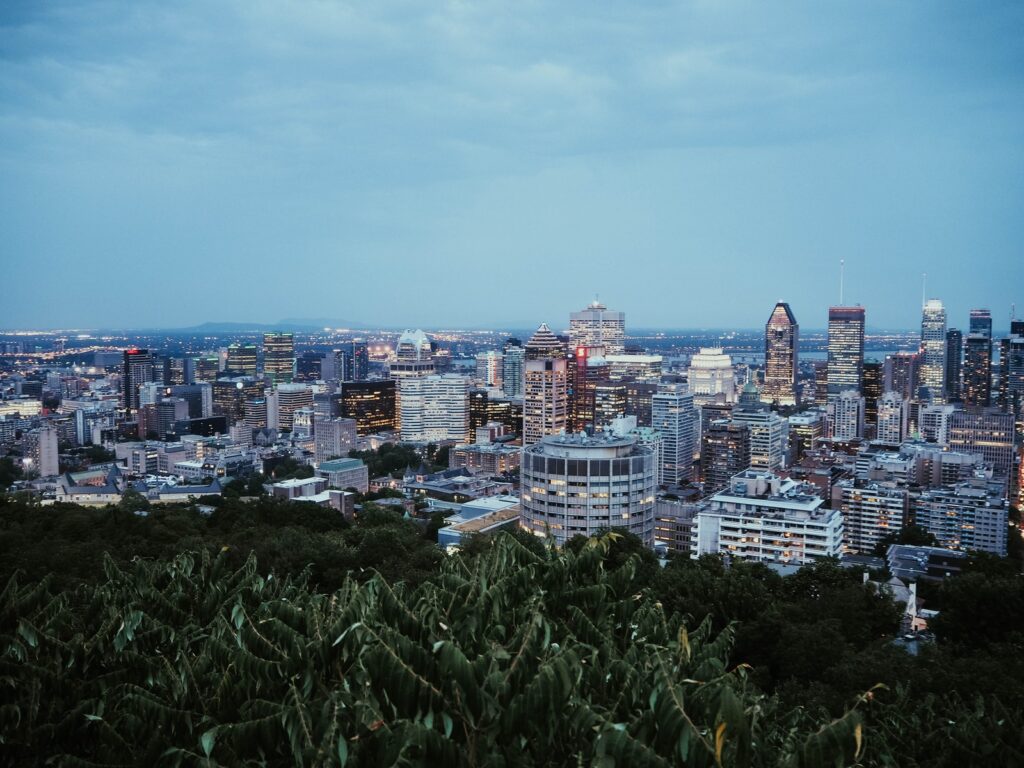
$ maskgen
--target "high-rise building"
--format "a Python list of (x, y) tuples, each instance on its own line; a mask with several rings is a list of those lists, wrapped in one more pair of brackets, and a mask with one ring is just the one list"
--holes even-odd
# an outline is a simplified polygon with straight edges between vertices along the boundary
[(476, 388), (470, 390), (468, 394), (469, 407), (469, 428), (471, 437), (476, 434), (476, 430), (484, 426), (492, 421), (490, 411), (490, 401), (489, 394), (487, 389)]
[(832, 430), (832, 437), (838, 440), (851, 440), (862, 438), (864, 434), (864, 422), (865, 400), (857, 390), (850, 389), (835, 395), (830, 396), (828, 407)]
[(766, 325), (765, 370), (765, 385), (762, 395), (766, 402), (773, 402), (782, 405), (793, 405), (797, 403), (796, 381), (798, 366), (799, 327), (794, 315), (787, 303), (780, 301), (775, 306)]
[(396, 382), (392, 380), (378, 381), (346, 381), (341, 384), (341, 391), (338, 397), (340, 417), (355, 419), (358, 434), (362, 436), (396, 429)]
[(848, 550), (853, 553), (871, 554), (877, 544), (890, 535), (900, 533), (908, 513), (908, 494), (907, 489), (888, 484), (854, 479), (842, 479), (833, 488), (833, 506), (843, 512), (845, 540)]
[(577, 347), (570, 363), (570, 409), (569, 430), (577, 432), (596, 427), (595, 408), (595, 391), (598, 386), (610, 382), (610, 366), (604, 355), (603, 347)]
[(864, 363), (862, 385), (862, 394), (865, 399), (865, 436), (871, 439), (875, 437), (878, 418), (878, 399), (882, 397), (884, 391), (883, 386), (883, 374), (882, 363), (875, 360), (866, 360)]
[(39, 477), (49, 477), (59, 474), (59, 452), (58, 448), (59, 438), (58, 430), (51, 423), (25, 433), (25, 455), (29, 462), (26, 468), (38, 474)]
[(1002, 484), (973, 479), (953, 486), (923, 490), (913, 502), (913, 513), (915, 524), (932, 534), (938, 540), (939, 545), (948, 549), (986, 552), (1002, 557), (1006, 557), (1008, 529), (1008, 512)]
[(703, 429), (700, 457), (702, 480), (704, 484), (704, 495), (710, 495), (726, 488), (731, 478), (747, 469), (750, 465), (750, 430), (746, 425), (734, 423), (723, 418), (712, 422)]
[(909, 403), (900, 393), (891, 391), (885, 393), (877, 402), (877, 419), (876, 440), (890, 445), (898, 445), (905, 441), (909, 433)]
[(323, 353), (312, 351), (308, 351), (303, 353), (297, 358), (294, 381), (299, 382), (315, 382), (323, 378), (323, 364), (325, 357)]
[(659, 382), (662, 376), (663, 356), (653, 354), (625, 354), (615, 355), (605, 354), (605, 358), (609, 366), (609, 376), (612, 381), (634, 380), (638, 381)]
[(827, 404), (828, 398), (828, 365), (827, 360), (812, 361), (813, 371), (813, 402), (816, 406), (823, 407)]
[(254, 377), (258, 375), (258, 350), (255, 344), (234, 343), (228, 346), (225, 371), (234, 376), (249, 376)]
[(658, 479), (660, 485), (684, 484), (693, 480), (693, 469), (695, 446), (694, 442), (697, 432), (698, 413), (694, 405), (694, 399), (683, 384), (665, 384), (652, 397), (652, 410), (651, 427), (661, 433), (660, 465)]
[(300, 383), (291, 384), (281, 384), (276, 387), (278, 424), (278, 429), (291, 431), (295, 412), (301, 408), (313, 408), (313, 391), (311, 387)]
[(900, 393), (906, 400), (916, 397), (918, 385), (919, 367), (921, 356), (921, 352), (898, 352), (886, 356), (883, 368), (883, 390)]
[(122, 379), (122, 405), (129, 412), (135, 412), (139, 407), (139, 385), (154, 382), (153, 357), (149, 350), (133, 348), (126, 350), (123, 354)]
[(523, 446), (533, 445), (544, 437), (563, 433), (569, 426), (569, 383), (568, 362), (565, 355), (563, 343), (555, 337), (546, 324), (542, 324), (527, 344), (524, 371)]
[(648, 546), (653, 546), (655, 494), (657, 471), (654, 447), (640, 443), (634, 436), (617, 436), (607, 432), (593, 436), (582, 434), (550, 435), (523, 449), (521, 472), (521, 526), (539, 536), (550, 536), (561, 546), (576, 535), (590, 536), (604, 529), (621, 529), (635, 534)]
[(962, 390), (961, 379), (962, 375), (963, 335), (961, 331), (956, 328), (947, 330), (946, 338), (945, 385), (946, 400), (953, 403), (962, 401)]
[(636, 418), (638, 427), (651, 427), (651, 419), (653, 396), (658, 390), (660, 385), (654, 382), (626, 380), (622, 382), (625, 387), (626, 394), (625, 415)]
[(980, 334), (991, 340), (992, 338), (992, 319), (990, 310), (986, 309), (973, 309), (970, 311), (969, 334)]
[(400, 427), (402, 440), (412, 442), (432, 442), (453, 441), (459, 443), (468, 442), (470, 435), (469, 397), (469, 380), (465, 377), (452, 374), (407, 377), (400, 383)]
[(593, 425), (596, 430), (605, 430), (610, 428), (614, 422), (626, 416), (627, 392), (626, 383), (620, 382), (604, 382), (595, 386), (593, 392), (594, 414)]
[(829, 308), (828, 323), (828, 393), (835, 396), (850, 389), (860, 393), (862, 389), (865, 323), (865, 311), (863, 307), (834, 306)]
[[(1000, 340), (999, 401), (1000, 405), (1015, 412), (1024, 400), (1024, 328), (1014, 328), (1011, 323), (1011, 336)], [(1018, 321), (1023, 326), (1024, 322)]]
[(936, 443), (943, 446), (948, 445), (950, 421), (956, 409), (954, 405), (936, 404), (922, 405), (919, 411), (917, 424), (920, 435), (925, 441)]
[(476, 354), (476, 379), (482, 386), (498, 388), (502, 388), (503, 358), (502, 353), (492, 350)]
[[(992, 401), (992, 343), (991, 338), (980, 332), (973, 332), (968, 335), (965, 344), (965, 352), (963, 402), (970, 406), (989, 406)], [(972, 325), (974, 320), (972, 315)]]
[(295, 367), (294, 334), (283, 332), (268, 332), (263, 335), (264, 373), (270, 380), (272, 384), (291, 383), (294, 377)]
[(569, 330), (571, 347), (603, 347), (608, 355), (620, 355), (625, 353), (624, 336), (625, 313), (608, 310), (606, 306), (596, 300), (581, 311), (571, 313)]
[(369, 354), (367, 342), (358, 340), (353, 340), (350, 345), (351, 359), (351, 370), (345, 371), (346, 380), (359, 382), (367, 380), (369, 375)]
[(732, 418), (735, 423), (746, 425), (750, 431), (751, 458), (750, 466), (757, 469), (774, 470), (783, 466), (788, 440), (788, 421), (761, 402), (761, 395), (752, 383), (748, 383), (741, 394), (737, 406), (733, 409)]
[(395, 352), (395, 360), (389, 364), (390, 375), (392, 379), (401, 379), (431, 375), (435, 372), (434, 360), (432, 356), (433, 346), (426, 334), (421, 329), (415, 330), (405, 330), (398, 339)]
[(203, 355), (189, 359), (190, 369), (189, 383), (212, 382), (217, 380), (220, 375), (220, 357), (217, 355)]
[(936, 299), (930, 299), (925, 303), (922, 313), (921, 338), (921, 361), (919, 371), (919, 385), (926, 389), (928, 397), (935, 402), (943, 402), (945, 395), (944, 389), (945, 381), (946, 347), (946, 312), (941, 301)]
[(313, 428), (315, 461), (318, 466), (331, 459), (347, 457), (357, 439), (357, 428), (355, 420), (343, 418), (330, 418), (314, 417)]
[(723, 352), (722, 348), (701, 348), (698, 353), (691, 357), (687, 377), (689, 388), (696, 402), (717, 401), (732, 403), (736, 401), (735, 381), (731, 357)]
[(502, 359), (502, 388), (506, 396), (513, 398), (521, 398), (523, 394), (524, 371), (525, 351), (519, 339), (511, 338), (505, 343)]
[(213, 414), (226, 417), (229, 426), (247, 418), (245, 403), (249, 400), (261, 400), (265, 398), (265, 385), (263, 380), (250, 377), (234, 377), (225, 379), (219, 379), (210, 383)]
[(947, 424), (947, 441), (951, 451), (981, 455), (986, 463), (991, 464), (996, 474), (1004, 480), (1008, 479), (1014, 468), (1014, 457), (1015, 427), (1013, 414), (998, 408), (971, 407), (951, 413)]

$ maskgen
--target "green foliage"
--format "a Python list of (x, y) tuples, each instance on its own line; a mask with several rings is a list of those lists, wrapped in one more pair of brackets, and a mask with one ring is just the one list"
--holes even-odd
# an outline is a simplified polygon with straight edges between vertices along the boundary
[(22, 471), (19, 463), (9, 456), (5, 456), (0, 459), (0, 488), (7, 488), (22, 477)]
[(895, 532), (883, 537), (875, 547), (873, 554), (879, 557), (885, 557), (889, 547), (894, 544), (901, 544), (913, 546), (937, 546), (938, 542), (932, 533), (921, 527), (914, 525), (908, 525)]
[(800, 709), (784, 709), (752, 687), (746, 667), (729, 668), (733, 629), (715, 632), (707, 620), (690, 631), (636, 587), (637, 557), (610, 571), (604, 567), (609, 538), (594, 540), (577, 553), (539, 556), (505, 535), (478, 558), (445, 560), (437, 577), (413, 589), (393, 586), (379, 574), (362, 583), (347, 578), (331, 595), (310, 591), (301, 578), (267, 579), (251, 557), (236, 568), (223, 556), (183, 554), (166, 563), (138, 561), (123, 569), (108, 559), (105, 582), (83, 588), (74, 602), (42, 583), (24, 586), (12, 578), (0, 598), (0, 636), (9, 695), (0, 724), (6, 755), (14, 763), (53, 761), (70, 764), (184, 764), (532, 766), (823, 766), (852, 764), (863, 745), (860, 713), (854, 709), (831, 722)]
[(409, 466), (416, 470), (424, 460), (413, 446), (400, 443), (385, 443), (376, 450), (359, 451), (355, 450), (349, 452), (349, 457), (361, 459), (368, 466), (368, 473), (371, 478), (386, 476), (400, 477)]

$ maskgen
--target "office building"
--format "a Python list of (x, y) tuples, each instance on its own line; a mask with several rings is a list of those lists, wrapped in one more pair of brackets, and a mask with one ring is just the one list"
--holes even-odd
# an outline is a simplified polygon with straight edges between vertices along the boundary
[(265, 398), (265, 385), (263, 380), (249, 377), (236, 377), (216, 380), (205, 385), (211, 388), (212, 414), (226, 417), (230, 426), (246, 418), (245, 402)]
[(883, 368), (883, 389), (888, 392), (896, 392), (906, 399), (911, 399), (917, 396), (919, 367), (921, 356), (920, 352), (898, 352), (886, 356)]
[(979, 334), (987, 338), (991, 341), (992, 337), (992, 319), (990, 310), (986, 309), (970, 309), (969, 334)]
[(699, 352), (691, 357), (687, 378), (690, 391), (693, 395), (696, 403), (716, 402), (735, 403), (736, 397), (735, 380), (731, 357), (723, 352), (722, 348), (700, 348)]
[(392, 380), (382, 381), (346, 381), (341, 384), (341, 391), (338, 397), (339, 416), (356, 420), (357, 431), (360, 436), (395, 430), (397, 425), (396, 408), (396, 382)]
[(602, 382), (593, 387), (593, 428), (597, 430), (609, 429), (614, 421), (626, 415), (627, 397), (627, 386), (621, 382)]
[(552, 537), (559, 546), (575, 536), (591, 536), (604, 529), (621, 529), (636, 534), (648, 547), (653, 545), (655, 494), (657, 474), (653, 449), (630, 436), (617, 437), (608, 432), (593, 436), (579, 434), (546, 436), (523, 450), (521, 473), (521, 526), (536, 535)]
[(963, 350), (964, 342), (962, 332), (954, 328), (947, 331), (946, 338), (945, 385), (946, 401), (953, 403), (962, 402), (962, 372)]
[(307, 351), (298, 356), (296, 360), (296, 365), (294, 381), (299, 382), (315, 382), (323, 378), (323, 364), (325, 356), (323, 353), (312, 351)]
[(788, 443), (788, 421), (761, 402), (761, 396), (754, 384), (748, 383), (739, 397), (739, 402), (732, 412), (732, 421), (749, 427), (751, 449), (750, 466), (757, 469), (773, 470), (783, 466)]
[(784, 405), (793, 405), (797, 403), (796, 381), (798, 366), (799, 327), (794, 315), (787, 303), (781, 301), (776, 304), (766, 325), (765, 368), (765, 381), (762, 396), (766, 402)]
[(965, 342), (965, 349), (963, 401), (967, 406), (975, 406), (986, 407), (992, 404), (992, 379), (993, 375), (992, 364), (992, 342), (990, 337), (982, 333), (975, 333), (971, 332)]
[(797, 459), (814, 448), (816, 440), (825, 436), (826, 430), (826, 412), (817, 408), (788, 416), (790, 443)]
[(139, 387), (144, 384), (154, 382), (153, 357), (149, 350), (133, 348), (124, 351), (123, 355), (122, 376), (121, 382), (122, 388), (122, 406), (130, 413), (136, 411), (140, 406), (139, 393)]
[(225, 372), (234, 376), (245, 376), (256, 377), (258, 373), (258, 352), (256, 344), (248, 344), (236, 343), (228, 346)]
[(625, 388), (626, 401), (625, 406), (625, 415), (636, 418), (638, 427), (650, 427), (653, 399), (653, 395), (658, 391), (660, 384), (653, 382), (624, 380), (622, 383)]
[(921, 360), (919, 370), (919, 385), (925, 389), (930, 400), (940, 403), (944, 401), (945, 393), (946, 335), (946, 312), (941, 301), (933, 298), (925, 303), (922, 313), (921, 336)]
[(862, 391), (865, 401), (865, 436), (872, 440), (876, 433), (878, 416), (877, 405), (884, 392), (883, 387), (883, 364), (875, 360), (865, 360), (863, 368)]
[(834, 306), (829, 308), (828, 321), (828, 395), (836, 395), (851, 390), (861, 393), (862, 389), (865, 327), (865, 309), (856, 305), (852, 307)]
[(961, 410), (957, 410), (949, 415), (947, 430), (947, 442), (951, 451), (981, 455), (984, 461), (992, 466), (997, 476), (1005, 481), (1010, 477), (1014, 467), (1014, 419), (1013, 414), (998, 408), (971, 407)]
[(524, 372), (523, 427), (523, 445), (527, 446), (537, 442), (546, 436), (559, 435), (569, 428), (569, 383), (568, 362), (565, 355), (563, 343), (556, 338), (546, 324), (542, 324), (527, 344)]
[(827, 507), (815, 486), (790, 479), (782, 479), (767, 471), (750, 469), (733, 477), (727, 488), (715, 494), (698, 508), (693, 536), (693, 555), (724, 554), (752, 561), (796, 566), (807, 565), (821, 558), (838, 557), (843, 553), (844, 526), (841, 511)]
[(400, 336), (397, 342), (395, 352), (395, 360), (389, 363), (390, 378), (398, 380), (432, 375), (435, 371), (433, 356), (433, 345), (425, 333), (421, 329), (413, 330), (406, 329)]
[(599, 385), (610, 381), (610, 367), (604, 356), (603, 347), (577, 347), (570, 362), (569, 397), (570, 414), (568, 430), (576, 432), (596, 427), (595, 414), (595, 389)]
[(24, 440), (25, 469), (30, 473), (43, 478), (60, 474), (59, 461), (59, 439), (58, 430), (53, 426), (48, 424), (42, 427), (25, 433)]
[(518, 339), (511, 338), (505, 343), (502, 359), (502, 388), (506, 396), (510, 398), (521, 398), (523, 394), (525, 351)]
[(918, 420), (918, 432), (923, 440), (945, 446), (948, 445), (950, 420), (956, 410), (956, 406), (936, 404), (922, 406), (919, 411)]
[(1011, 326), (1011, 336), (1000, 340), (999, 402), (1003, 407), (1016, 411), (1024, 400), (1024, 321), (1015, 321)]
[(831, 437), (838, 440), (852, 440), (862, 438), (864, 434), (864, 422), (865, 400), (857, 390), (852, 389), (830, 396), (828, 406), (829, 417), (831, 428)]
[(205, 355), (189, 358), (189, 364), (190, 370), (189, 383), (214, 382), (220, 375), (220, 357), (216, 355)]
[(361, 460), (353, 458), (339, 458), (325, 461), (318, 466), (316, 473), (319, 478), (325, 479), (329, 488), (344, 489), (354, 488), (357, 493), (367, 493), (369, 484), (368, 468)]
[(877, 424), (875, 440), (890, 445), (898, 445), (904, 442), (909, 434), (909, 403), (900, 393), (891, 391), (884, 394), (877, 402)]
[(400, 427), (402, 440), (410, 442), (439, 442), (448, 441), (463, 443), (468, 441), (470, 433), (469, 396), (469, 381), (466, 377), (450, 374), (409, 377), (402, 380), (400, 386)]
[(300, 383), (280, 384), (275, 389), (277, 400), (277, 412), (278, 430), (291, 431), (293, 426), (293, 418), (296, 411), (301, 408), (313, 408), (313, 389), (307, 385)]
[(657, 383), (661, 381), (663, 360), (662, 355), (650, 354), (605, 354), (604, 356), (609, 366), (609, 378), (615, 382), (627, 380)]
[(290, 383), (294, 380), (295, 368), (294, 334), (282, 332), (268, 332), (263, 334), (264, 375), (275, 385), (283, 383)]
[(745, 425), (721, 419), (710, 422), (703, 430), (700, 455), (701, 472), (705, 495), (710, 495), (727, 487), (731, 478), (750, 467), (750, 429)]
[(476, 379), (481, 386), (502, 389), (503, 359), (502, 353), (491, 350), (476, 354)]
[(856, 554), (871, 554), (877, 545), (889, 535), (898, 534), (902, 529), (909, 510), (908, 489), (896, 485), (849, 478), (838, 481), (832, 488), (833, 506), (841, 511), (844, 519), (845, 544), (850, 552)]
[(367, 342), (359, 340), (353, 340), (348, 347), (351, 369), (344, 371), (345, 379), (358, 382), (366, 381), (369, 376), (369, 352)]
[(332, 418), (314, 417), (313, 426), (315, 464), (319, 466), (331, 459), (342, 457), (346, 457), (357, 441), (357, 427), (354, 419), (344, 418)]
[(652, 396), (652, 410), (651, 427), (661, 434), (660, 465), (658, 469), (658, 485), (684, 484), (693, 481), (693, 468), (697, 430), (698, 413), (694, 405), (693, 395), (688, 392), (685, 385), (668, 384), (662, 386), (658, 392)]
[(596, 300), (581, 311), (571, 313), (570, 318), (569, 337), (570, 347), (574, 349), (580, 347), (603, 347), (607, 355), (620, 355), (625, 353), (624, 336), (625, 316), (623, 312), (610, 311), (605, 306)]

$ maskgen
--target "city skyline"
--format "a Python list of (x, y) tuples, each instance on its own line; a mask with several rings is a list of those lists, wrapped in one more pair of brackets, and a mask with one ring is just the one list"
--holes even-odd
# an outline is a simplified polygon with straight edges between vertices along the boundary
[[(953, 319), (988, 305), (1002, 328), (1024, 277), (1018, 202), (1024, 189), (1022, 8), (1005, 2), (977, 8), (854, 5), (806, 12), (725, 4), (622, 10), (597, 7), (448, 6), (437, 10), (333, 4), (212, 8), (204, 4), (134, 3), (131, 14), (101, 3), (13, 3), (0, 9), (0, 111), (0, 223), (5, 281), (26, 289), (6, 294), (0, 313), (2, 327), (187, 327), (200, 319), (274, 322), (310, 311), (369, 325), (454, 327), (556, 325), (595, 294), (639, 328), (757, 327), (775, 300), (789, 301), (806, 327), (824, 326), (828, 306), (839, 302), (838, 262), (846, 262), (845, 303), (866, 306), (875, 328), (913, 328), (923, 272)], [(158, 273), (160, 290), (120, 290), (117, 302), (104, 300), (134, 269)], [(720, 292), (731, 294), (724, 314)]]

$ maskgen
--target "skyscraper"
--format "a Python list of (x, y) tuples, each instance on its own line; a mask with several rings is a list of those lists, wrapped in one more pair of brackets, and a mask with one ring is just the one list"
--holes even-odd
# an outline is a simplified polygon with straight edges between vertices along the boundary
[(502, 384), (503, 362), (503, 357), (502, 353), (492, 350), (476, 354), (476, 377), (481, 385), (489, 387), (501, 388)]
[(690, 482), (693, 478), (694, 444), (698, 414), (693, 403), (693, 395), (689, 393), (684, 385), (662, 384), (662, 388), (652, 398), (652, 412), (651, 427), (661, 433), (660, 467), (658, 471), (659, 485), (669, 485)]
[(435, 372), (435, 368), (432, 353), (433, 347), (427, 335), (421, 330), (405, 330), (400, 336), (396, 344), (395, 359), (389, 366), (391, 378), (400, 380), (406, 378), (430, 375)]
[(947, 331), (946, 336), (945, 388), (947, 402), (960, 402), (962, 397), (961, 375), (962, 371), (963, 335), (960, 330), (954, 328)]
[(970, 313), (969, 334), (981, 334), (991, 340), (992, 336), (992, 319), (990, 310), (986, 309), (972, 309)]
[(712, 422), (703, 430), (700, 463), (705, 497), (728, 487), (731, 478), (748, 468), (751, 462), (750, 430), (746, 425), (733, 423), (728, 420), (720, 419)]
[(987, 406), (991, 404), (992, 384), (992, 340), (982, 332), (973, 332), (968, 335), (965, 344), (965, 355), (963, 400), (967, 405), (980, 406)]
[(294, 338), (293, 333), (277, 332), (266, 332), (263, 337), (264, 359), (264, 374), (275, 384), (293, 382), (295, 367)]
[(258, 372), (258, 352), (255, 344), (234, 343), (228, 346), (227, 351), (226, 370), (236, 376), (256, 376)]
[(543, 437), (563, 433), (569, 425), (568, 366), (563, 344), (550, 330), (546, 324), (542, 324), (527, 343), (524, 379), (523, 430), (523, 445), (528, 446), (540, 441)]
[(367, 380), (369, 373), (369, 355), (367, 342), (355, 340), (351, 342), (350, 348), (351, 352), (351, 371), (346, 371), (345, 375), (353, 381), (361, 382)]
[(909, 433), (909, 403), (899, 392), (888, 391), (877, 402), (877, 417), (876, 440), (891, 445), (898, 445), (906, 439)]
[(523, 394), (523, 386), (525, 351), (519, 339), (510, 338), (506, 341), (502, 358), (502, 388), (506, 396), (513, 398), (521, 398)]
[(720, 401), (733, 404), (736, 398), (734, 374), (731, 357), (723, 352), (722, 348), (700, 348), (699, 352), (691, 357), (687, 377), (690, 390), (698, 401), (705, 402)]
[(863, 367), (862, 392), (865, 399), (865, 437), (874, 438), (878, 417), (878, 400), (884, 393), (882, 364), (875, 360), (866, 360)]
[(575, 348), (583, 346), (589, 347), (602, 346), (607, 354), (621, 354), (625, 353), (624, 334), (625, 313), (608, 310), (606, 306), (596, 300), (581, 311), (570, 313), (570, 347)]
[(851, 440), (863, 437), (864, 433), (864, 421), (865, 399), (855, 390), (849, 389), (831, 397), (828, 406), (830, 418), (832, 422), (832, 437), (839, 440)]
[(466, 377), (450, 374), (406, 378), (400, 382), (400, 411), (401, 437), (403, 441), (418, 442), (454, 441), (460, 443), (468, 442), (470, 433), (469, 392), (469, 381)]
[(863, 307), (834, 306), (829, 308), (828, 325), (828, 395), (836, 395), (849, 390), (860, 392), (862, 388), (865, 322), (865, 311)]
[(762, 396), (766, 402), (773, 402), (783, 405), (793, 405), (797, 403), (796, 381), (798, 357), (799, 326), (788, 304), (781, 301), (776, 304), (766, 326), (765, 369), (765, 384)]
[(737, 406), (733, 409), (732, 418), (735, 423), (743, 424), (750, 428), (751, 466), (760, 469), (775, 470), (783, 465), (788, 439), (788, 421), (761, 401), (762, 397), (752, 383), (748, 383), (741, 394)]
[(597, 386), (610, 381), (610, 366), (603, 354), (603, 347), (590, 347), (582, 346), (575, 349), (574, 357), (570, 363), (570, 420), (569, 429), (576, 432), (583, 431), (588, 427), (595, 427), (595, 391)]
[(906, 399), (914, 398), (917, 393), (921, 355), (921, 352), (898, 352), (886, 356), (883, 368), (883, 390), (896, 392)]
[(919, 385), (927, 390), (927, 397), (936, 402), (942, 402), (944, 398), (946, 351), (946, 313), (941, 300), (931, 299), (925, 303), (922, 313), (921, 338), (921, 362), (919, 372)]
[(123, 355), (122, 378), (122, 405), (128, 412), (135, 412), (139, 407), (139, 385), (154, 382), (153, 357), (148, 349), (141, 349), (133, 348), (125, 351)]
[(396, 429), (396, 382), (392, 380), (345, 382), (341, 384), (341, 392), (338, 398), (340, 416), (355, 419), (357, 426), (357, 431), (360, 436)]

